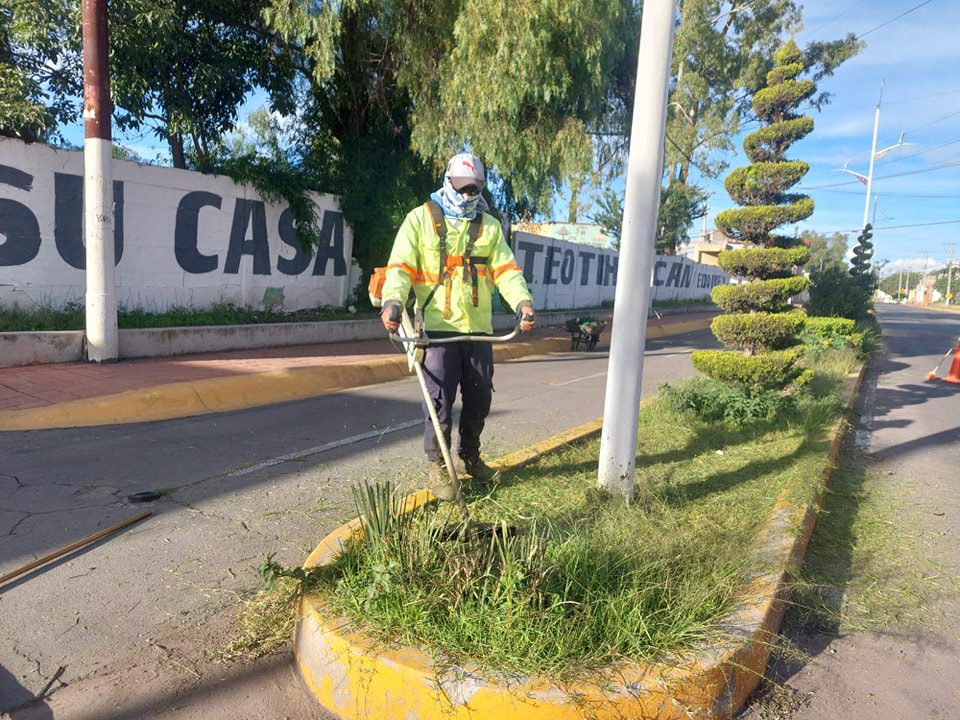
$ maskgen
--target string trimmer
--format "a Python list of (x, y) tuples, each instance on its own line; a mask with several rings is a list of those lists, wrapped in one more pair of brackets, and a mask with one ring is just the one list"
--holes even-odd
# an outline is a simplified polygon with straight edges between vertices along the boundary
[[(464, 525), (463, 535), (470, 528), (470, 516), (463, 494), (461, 485), (453, 464), (449, 446), (427, 386), (422, 367), (426, 348), (430, 345), (444, 344), (464, 341), (475, 342), (506, 343), (515, 338), (520, 331), (521, 314), (518, 313), (517, 324), (511, 333), (500, 336), (467, 335), (439, 338), (431, 338), (421, 329), (415, 329), (409, 314), (396, 304), (390, 307), (389, 320), (400, 323), (397, 333), (390, 333), (391, 339), (402, 344), (408, 357), (408, 366), (416, 375), (437, 438), (437, 442), (453, 489), (454, 501), (461, 515)], [(521, 319), (529, 321), (534, 318), (526, 316)]]

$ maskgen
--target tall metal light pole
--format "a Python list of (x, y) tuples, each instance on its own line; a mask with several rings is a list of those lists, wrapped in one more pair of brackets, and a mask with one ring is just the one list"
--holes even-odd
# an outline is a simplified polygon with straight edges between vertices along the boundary
[(951, 241), (946, 243), (947, 255), (948, 260), (947, 271), (948, 276), (947, 281), (946, 300), (946, 304), (952, 304), (952, 276), (955, 243)]
[(83, 0), (82, 5), (84, 153), (84, 237), (86, 249), (86, 300), (85, 304), (87, 356), (90, 361), (101, 362), (118, 359), (118, 347), (113, 210), (112, 172), (111, 107), (109, 84), (106, 0)]
[(645, 0), (643, 11), (621, 238), (621, 245), (615, 301), (617, 317), (611, 339), (598, 472), (599, 487), (621, 494), (629, 504), (633, 499), (635, 461), (647, 315), (650, 297), (661, 181), (668, 86), (676, 11), (675, 0)]

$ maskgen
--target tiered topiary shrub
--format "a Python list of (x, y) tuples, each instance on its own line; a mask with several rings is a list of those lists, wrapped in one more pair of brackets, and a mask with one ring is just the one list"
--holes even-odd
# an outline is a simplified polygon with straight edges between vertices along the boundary
[(807, 196), (788, 192), (810, 169), (806, 162), (785, 159), (787, 148), (813, 130), (813, 118), (795, 115), (793, 111), (816, 91), (813, 81), (796, 79), (804, 70), (803, 55), (792, 39), (775, 54), (775, 66), (767, 75), (767, 85), (755, 93), (752, 107), (765, 126), (746, 136), (743, 147), (752, 164), (731, 171), (724, 184), (731, 198), (742, 207), (719, 212), (715, 222), (728, 236), (745, 244), (744, 249), (720, 253), (719, 264), (725, 271), (750, 279), (750, 283), (715, 287), (711, 299), (727, 313), (714, 319), (712, 330), (721, 343), (735, 350), (694, 352), (692, 359), (696, 368), (710, 377), (752, 390), (782, 388), (795, 380), (802, 370), (796, 365), (802, 351), (795, 346), (806, 320), (803, 311), (791, 309), (788, 299), (809, 287), (810, 279), (794, 274), (810, 254), (795, 238), (771, 234), (778, 226), (803, 220), (813, 214), (814, 202)]

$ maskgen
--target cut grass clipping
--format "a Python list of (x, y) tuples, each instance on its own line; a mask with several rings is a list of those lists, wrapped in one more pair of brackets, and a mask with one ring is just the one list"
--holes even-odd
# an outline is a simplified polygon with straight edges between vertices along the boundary
[(472, 515), (477, 522), (501, 522), (518, 530), (467, 542), (441, 541), (445, 527), (457, 520), (449, 507), (435, 504), (406, 515), (399, 511), (403, 501), (390, 486), (359, 487), (355, 493), (365, 532), (348, 545), (332, 567), (303, 577), (303, 585), (316, 592), (331, 611), (349, 616), (362, 631), (380, 640), (419, 646), (445, 664), (466, 661), (492, 672), (541, 674), (561, 681), (624, 660), (661, 660), (714, 636), (717, 620), (735, 605), (737, 589), (751, 571), (749, 547), (781, 492), (800, 507), (807, 503), (828, 462), (828, 428), (838, 415), (837, 388), (850, 366), (833, 362), (832, 376), (813, 384), (819, 392), (806, 391), (776, 420), (739, 427), (701, 421), (660, 399), (641, 410), (637, 464), (638, 502), (630, 506), (595, 489), (598, 441), (575, 444), (507, 477), (487, 494), (470, 496)]

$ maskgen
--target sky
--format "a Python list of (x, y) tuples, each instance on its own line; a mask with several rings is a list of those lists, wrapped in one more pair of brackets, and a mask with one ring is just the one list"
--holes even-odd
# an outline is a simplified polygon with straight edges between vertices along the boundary
[[(877, 151), (896, 144), (902, 132), (905, 145), (875, 160), (872, 197), (878, 197), (874, 236), (875, 264), (886, 259), (885, 275), (905, 267), (916, 270), (946, 264), (947, 243), (954, 242), (954, 258), (960, 261), (960, 41), (960, 1), (947, 0), (810, 0), (804, 4), (804, 29), (796, 37), (801, 46), (816, 40), (838, 39), (850, 31), (864, 37), (866, 48), (819, 83), (819, 90), (832, 93), (831, 104), (812, 114), (816, 126), (811, 134), (791, 147), (787, 157), (809, 161), (811, 171), (795, 188), (812, 196), (817, 204), (814, 214), (798, 226), (801, 232), (808, 229), (827, 234), (847, 230), (852, 245), (863, 222), (866, 187), (852, 176), (837, 170), (847, 161), (849, 168), (866, 176), (868, 172), (875, 112), (883, 82)], [(717, 212), (733, 205), (719, 181), (706, 183), (712, 193), (708, 216), (710, 227)], [(747, 164), (741, 150), (731, 167)], [(873, 198), (868, 212), (873, 216)]]
[[(846, 162), (851, 170), (867, 175), (876, 107), (883, 83), (877, 150), (896, 144), (901, 132), (907, 144), (884, 155), (875, 164), (872, 196), (878, 197), (874, 235), (875, 263), (887, 260), (883, 275), (903, 269), (930, 269), (946, 263), (949, 242), (954, 242), (954, 258), (960, 260), (960, 44), (960, 2), (956, 0), (809, 0), (803, 4), (804, 28), (795, 36), (801, 47), (815, 40), (839, 39), (850, 31), (864, 38), (867, 48), (819, 83), (818, 89), (833, 94), (831, 104), (814, 113), (815, 131), (791, 147), (788, 157), (808, 161), (812, 169), (796, 189), (810, 194), (816, 202), (816, 213), (797, 227), (826, 234), (848, 231), (851, 246), (863, 221), (866, 187), (850, 175), (838, 170)], [(115, 138), (146, 159), (169, 163), (168, 149), (148, 132)], [(720, 180), (703, 181), (710, 193), (707, 221), (710, 228), (717, 212), (733, 205)], [(260, 92), (249, 98), (240, 112), (241, 119), (266, 101)], [(82, 145), (82, 126), (62, 129), (68, 141)], [(566, 204), (558, 197), (554, 219), (565, 219)], [(736, 157), (728, 157), (731, 168), (748, 163), (741, 150)], [(702, 226), (699, 220), (693, 230), (696, 235)]]

